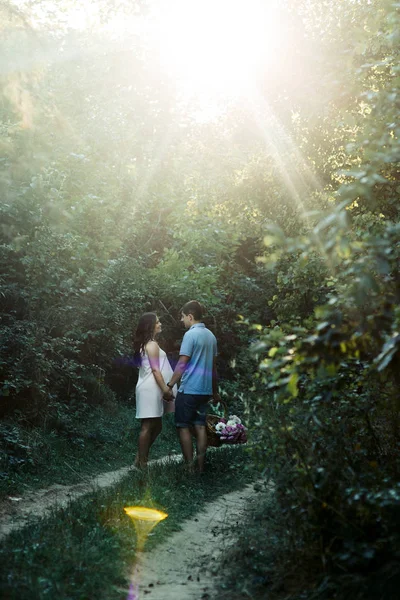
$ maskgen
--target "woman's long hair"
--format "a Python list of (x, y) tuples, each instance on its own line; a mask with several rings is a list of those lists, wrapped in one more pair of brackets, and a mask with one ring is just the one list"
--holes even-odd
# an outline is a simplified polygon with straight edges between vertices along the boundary
[(146, 344), (154, 338), (154, 332), (157, 319), (157, 314), (150, 312), (144, 314), (140, 317), (133, 340), (133, 346), (134, 354), (133, 358), (135, 366), (141, 366), (142, 355), (145, 351)]

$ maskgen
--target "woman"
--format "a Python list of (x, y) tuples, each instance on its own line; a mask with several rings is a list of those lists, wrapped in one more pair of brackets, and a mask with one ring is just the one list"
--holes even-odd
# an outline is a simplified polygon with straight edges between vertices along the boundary
[[(155, 338), (162, 330), (161, 323), (155, 313), (144, 313), (140, 319), (134, 337), (134, 360), (139, 369), (139, 376), (136, 388), (136, 418), (141, 419), (141, 427), (138, 444), (138, 454), (135, 461), (135, 466), (146, 467), (150, 448), (162, 430), (162, 415), (166, 412), (174, 412), (174, 404), (173, 399), (176, 394), (176, 387), (172, 391), (167, 385), (173, 373), (165, 352), (159, 346)], [(171, 401), (167, 402), (163, 400), (163, 395), (171, 396)]]

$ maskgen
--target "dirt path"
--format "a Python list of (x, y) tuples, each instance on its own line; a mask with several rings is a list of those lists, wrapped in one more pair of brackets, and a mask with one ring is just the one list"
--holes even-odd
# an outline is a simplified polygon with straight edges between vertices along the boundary
[(140, 558), (135, 576), (139, 585), (139, 597), (154, 600), (205, 600), (217, 597), (219, 577), (219, 560), (228, 547), (234, 544), (236, 540), (235, 536), (236, 524), (244, 520), (258, 494), (252, 484), (241, 490), (229, 493), (209, 504), (192, 519), (183, 523), (183, 529), (170, 537), (167, 541), (155, 548), (151, 553), (144, 552)]
[[(228, 547), (235, 543), (236, 524), (244, 520), (252, 505), (252, 501), (258, 497), (253, 483), (243, 489), (227, 494), (210, 503), (192, 519), (182, 523), (182, 530), (174, 534), (165, 542), (150, 552), (143, 552), (140, 556), (135, 572), (135, 583), (139, 584), (140, 598), (146, 597), (152, 600), (210, 600), (217, 597), (219, 577), (219, 560)], [(108, 472), (93, 478), (89, 477), (81, 483), (68, 486), (56, 485), (18, 497), (9, 497), (0, 503), (0, 539), (27, 524), (29, 518), (37, 516), (46, 516), (46, 512), (55, 507), (64, 507), (81, 495), (111, 486), (127, 474), (134, 467), (128, 466), (117, 470)], [(164, 461), (181, 460), (181, 455), (171, 455), (150, 463), (156, 463)]]
[[(129, 472), (134, 467), (127, 466), (114, 471), (106, 472), (95, 477), (88, 477), (83, 479), (82, 483), (67, 486), (56, 484), (44, 489), (30, 492), (22, 496), (10, 496), (0, 502), (0, 540), (6, 536), (14, 530), (24, 527), (31, 517), (42, 516), (46, 516), (46, 512), (55, 507), (65, 507), (73, 500), (87, 493), (111, 486), (117, 482)], [(173, 455), (149, 462), (153, 463), (175, 460), (181, 460), (180, 455)]]

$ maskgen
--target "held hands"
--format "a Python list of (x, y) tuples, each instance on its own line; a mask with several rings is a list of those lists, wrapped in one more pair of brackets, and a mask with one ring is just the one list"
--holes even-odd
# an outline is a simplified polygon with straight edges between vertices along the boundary
[(172, 402), (174, 400), (174, 396), (172, 391), (173, 390), (168, 387), (167, 387), (164, 392), (163, 395), (163, 399), (168, 402)]

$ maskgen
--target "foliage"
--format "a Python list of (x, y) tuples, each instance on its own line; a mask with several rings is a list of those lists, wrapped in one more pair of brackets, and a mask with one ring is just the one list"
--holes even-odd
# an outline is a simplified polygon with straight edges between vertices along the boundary
[[(277, 225), (273, 227), (266, 239), (268, 246), (264, 260), (277, 274), (281, 295), (274, 298), (280, 323), (260, 330), (259, 340), (252, 347), (259, 360), (258, 385), (265, 385), (268, 391), (259, 395), (255, 406), (249, 408), (259, 432), (255, 457), (276, 481), (279, 501), (288, 523), (293, 543), (311, 563), (317, 559), (328, 577), (318, 582), (318, 597), (330, 597), (333, 589), (374, 599), (389, 568), (391, 581), (385, 584), (385, 597), (394, 598), (400, 571), (397, 528), (399, 520), (399, 443), (400, 408), (398, 403), (399, 341), (399, 228), (393, 208), (398, 176), (396, 163), (400, 154), (399, 137), (393, 120), (398, 89), (395, 6), (387, 4), (382, 22), (380, 57), (359, 66), (353, 86), (362, 117), (357, 138), (346, 149), (349, 163), (354, 162), (358, 168), (338, 172), (334, 206), (317, 220), (307, 236), (287, 238)], [(301, 291), (294, 297), (292, 285), (301, 274), (307, 274), (317, 306), (305, 312)], [(365, 92), (366, 71), (371, 85), (371, 70), (378, 73), (373, 80), (374, 92)]]

